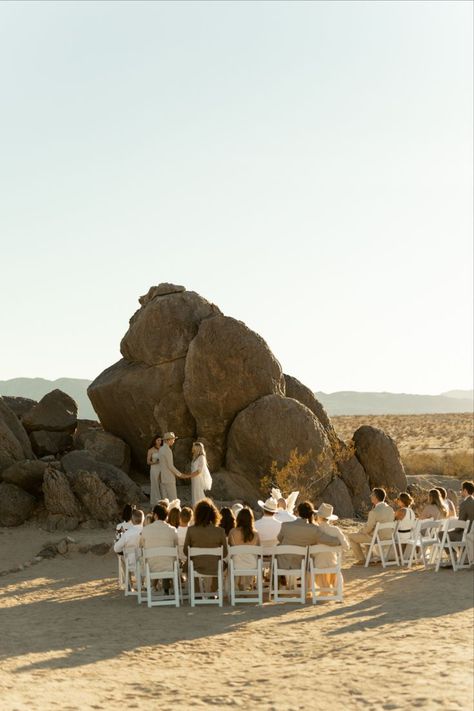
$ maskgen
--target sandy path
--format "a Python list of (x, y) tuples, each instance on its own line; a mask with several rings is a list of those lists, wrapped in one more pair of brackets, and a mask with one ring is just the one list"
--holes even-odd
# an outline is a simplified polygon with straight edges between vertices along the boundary
[(334, 709), (468, 709), (472, 703), (473, 575), (466, 571), (410, 571), (351, 568), (345, 571), (346, 601), (343, 605), (330, 603), (300, 608), (292, 605), (229, 608), (139, 608), (133, 598), (124, 599), (115, 586), (115, 557), (76, 554), (45, 561), (30, 569), (3, 577), (0, 598), (0, 694), (2, 711), (145, 708), (154, 709), (161, 703), (178, 708), (314, 709), (326, 703)]

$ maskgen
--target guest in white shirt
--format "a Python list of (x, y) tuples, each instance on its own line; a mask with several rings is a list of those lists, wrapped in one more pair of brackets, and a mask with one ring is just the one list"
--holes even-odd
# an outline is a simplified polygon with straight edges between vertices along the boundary
[(296, 516), (287, 510), (287, 502), (285, 498), (282, 497), (277, 500), (278, 511), (275, 515), (275, 519), (283, 523), (296, 520)]
[[(155, 521), (143, 529), (140, 538), (140, 543), (144, 550), (160, 547), (177, 547), (178, 543), (178, 538), (176, 528), (168, 524), (166, 520), (168, 512), (166, 508), (157, 504), (154, 508)], [(157, 572), (166, 571), (172, 569), (173, 563), (173, 559), (167, 556), (151, 557), (147, 560), (151, 572)]]
[[(333, 505), (322, 503), (316, 512), (317, 522), (321, 531), (327, 535), (336, 538), (341, 546), (344, 552), (350, 551), (350, 545), (348, 540), (341, 529), (334, 525), (333, 522), (338, 520), (338, 516), (333, 513)], [(319, 568), (330, 568), (335, 566), (337, 562), (337, 558), (336, 553), (329, 552), (317, 553), (313, 558), (315, 566)], [(316, 586), (323, 588), (331, 588), (335, 587), (337, 582), (335, 573), (325, 573), (316, 575)], [(331, 591), (323, 591), (321, 596), (330, 595)]]
[(136, 563), (139, 556), (139, 546), (140, 536), (143, 530), (144, 512), (138, 509), (133, 509), (131, 519), (131, 526), (125, 531), (114, 545), (114, 551), (118, 554), (123, 553), (124, 559), (124, 563), (128, 561), (128, 565), (130, 573), (135, 573), (136, 569)]
[(258, 502), (259, 506), (263, 509), (263, 516), (255, 522), (255, 528), (259, 536), (261, 545), (267, 547), (276, 546), (278, 543), (278, 535), (282, 525), (275, 515), (278, 510), (277, 501), (272, 498), (268, 498), (265, 502), (261, 501)]
[(178, 543), (180, 547), (184, 546), (185, 539), (187, 530), (192, 521), (193, 515), (193, 510), (189, 507), (183, 507), (180, 512), (179, 522), (179, 526), (177, 530), (178, 539)]
[(132, 526), (131, 519), (133, 508), (131, 504), (126, 504), (122, 512), (122, 521), (116, 526), (115, 541), (118, 541), (125, 531)]

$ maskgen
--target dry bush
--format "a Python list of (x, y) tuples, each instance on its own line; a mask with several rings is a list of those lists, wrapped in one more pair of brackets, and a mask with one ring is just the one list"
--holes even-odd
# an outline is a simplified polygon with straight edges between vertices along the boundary
[(407, 475), (430, 475), (454, 477), (458, 479), (467, 478), (472, 478), (474, 474), (474, 465), (473, 452), (468, 450), (458, 450), (441, 454), (426, 452), (407, 452), (402, 455), (402, 459)]

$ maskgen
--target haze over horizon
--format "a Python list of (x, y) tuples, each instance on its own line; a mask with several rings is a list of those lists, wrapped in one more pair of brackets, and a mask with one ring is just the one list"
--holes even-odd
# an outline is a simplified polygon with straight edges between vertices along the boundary
[(40, 2), (0, 3), (0, 62), (2, 118), (0, 184), (5, 199), (0, 207), (0, 239), (2, 248), (0, 380), (28, 377), (92, 379), (119, 358), (119, 344), (140, 297), (152, 285), (167, 280), (195, 290), (264, 337), (284, 369), (314, 390), (435, 394), (472, 388), (472, 3), (454, 2), (370, 3)]

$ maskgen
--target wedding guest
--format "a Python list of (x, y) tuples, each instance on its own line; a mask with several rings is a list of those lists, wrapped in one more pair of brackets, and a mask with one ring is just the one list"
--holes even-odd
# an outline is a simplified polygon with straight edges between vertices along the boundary
[(208, 466), (206, 453), (204, 445), (200, 442), (194, 442), (192, 448), (192, 454), (191, 473), (188, 478), (191, 478), (191, 487), (192, 505), (194, 506), (202, 499), (206, 497), (206, 491), (210, 491), (212, 487), (212, 478)]
[(172, 526), (177, 530), (180, 524), (180, 509), (176, 507), (172, 507), (168, 512), (167, 520), (168, 524)]
[(456, 507), (453, 502), (448, 496), (447, 490), (443, 487), (435, 487), (439, 493), (442, 500), (447, 509), (448, 513), (448, 518), (457, 518)]
[(287, 510), (287, 502), (285, 498), (281, 497), (277, 501), (277, 507), (278, 509), (275, 515), (275, 519), (282, 523), (296, 520), (296, 516)]
[(277, 501), (271, 497), (264, 502), (262, 501), (258, 501), (259, 506), (263, 509), (263, 516), (255, 522), (255, 527), (259, 535), (262, 546), (269, 547), (277, 545), (278, 541), (278, 537), (282, 524), (275, 516), (278, 510)]
[(163, 443), (159, 451), (160, 471), (160, 476), (161, 484), (160, 489), (162, 499), (167, 498), (171, 501), (177, 498), (176, 478), (187, 478), (174, 465), (172, 449), (177, 438), (173, 432), (166, 432), (163, 437)]
[(234, 513), (231, 508), (227, 507), (222, 507), (220, 511), (220, 527), (224, 529), (227, 538), (231, 530), (235, 528), (236, 524), (236, 519)]
[[(337, 545), (341, 546), (344, 552), (350, 551), (350, 544), (342, 530), (333, 524), (334, 521), (338, 520), (338, 516), (333, 513), (333, 505), (322, 503), (316, 512), (316, 518), (320, 531), (326, 535), (334, 537), (337, 541)], [(319, 568), (327, 568), (334, 567), (337, 562), (337, 557), (335, 553), (327, 552), (317, 553), (313, 558), (315, 566)], [(337, 582), (337, 573), (316, 574), (316, 585), (321, 588), (332, 588), (336, 586)], [(330, 591), (323, 591), (321, 595), (331, 594)]]
[(428, 494), (428, 504), (425, 505), (419, 516), (420, 519), (432, 519), (436, 520), (448, 518), (448, 509), (437, 489), (431, 489)]
[(398, 508), (395, 513), (394, 519), (399, 522), (398, 533), (399, 539), (402, 544), (410, 538), (413, 522), (417, 519), (412, 507), (414, 502), (414, 500), (408, 492), (400, 492), (396, 500)]
[[(293, 521), (283, 523), (277, 537), (280, 545), (285, 545), (308, 546), (318, 544), (333, 546), (340, 545), (337, 536), (329, 535), (321, 529), (319, 525), (313, 523), (314, 515), (315, 511), (310, 501), (304, 501), (299, 504), (297, 508), (298, 517)], [(301, 561), (300, 556), (282, 555), (278, 555), (278, 565), (283, 568), (299, 568)]]
[[(380, 488), (373, 488), (371, 495), (371, 502), (373, 507), (369, 513), (367, 523), (357, 532), (349, 534), (348, 538), (354, 555), (358, 564), (363, 563), (365, 559), (364, 553), (362, 549), (362, 545), (371, 543), (373, 532), (377, 523), (388, 523), (394, 521), (394, 511), (386, 502), (386, 493), (384, 489)], [(387, 539), (391, 537), (391, 532), (381, 531), (380, 538)]]
[[(189, 548), (193, 547), (208, 548), (223, 547), (223, 556), (227, 557), (227, 542), (224, 529), (218, 526), (220, 518), (219, 513), (213, 502), (209, 499), (202, 499), (196, 506), (194, 513), (195, 524), (188, 527), (185, 539), (184, 548), (184, 554), (187, 555)], [(217, 557), (202, 555), (194, 558), (194, 565), (197, 572), (207, 575), (212, 575), (217, 573)]]
[(133, 508), (131, 504), (126, 504), (123, 509), (122, 514), (122, 520), (116, 527), (115, 537), (115, 541), (118, 541), (125, 531), (132, 526), (131, 519)]
[(150, 467), (150, 505), (153, 507), (161, 497), (161, 486), (159, 452), (162, 445), (162, 440), (161, 436), (157, 434), (153, 438), (150, 444), (150, 446), (147, 452), (147, 463)]
[[(474, 482), (470, 481), (463, 481), (461, 488), (461, 492), (462, 500), (460, 504), (458, 517), (460, 521), (470, 521), (472, 527), (472, 521), (474, 521)], [(455, 541), (462, 539), (463, 529), (455, 529), (449, 533), (450, 538)], [(469, 536), (469, 549), (471, 553), (472, 542)]]
[(180, 546), (184, 546), (185, 537), (189, 526), (191, 523), (193, 516), (193, 510), (189, 507), (183, 507), (180, 512), (179, 522), (179, 526), (177, 530), (178, 538), (178, 542)]
[[(160, 547), (175, 547), (179, 544), (176, 529), (166, 521), (168, 514), (167, 508), (157, 504), (154, 508), (154, 522), (143, 529), (140, 538), (140, 543), (144, 550)], [(156, 572), (167, 571), (172, 569), (174, 559), (167, 556), (159, 556), (146, 559), (152, 572)], [(165, 594), (169, 586), (168, 581), (164, 581)]]
[[(231, 530), (228, 537), (229, 546), (260, 546), (260, 541), (259, 535), (256, 530), (253, 512), (248, 508), (242, 508), (237, 515), (236, 527)], [(237, 569), (252, 569), (257, 567), (257, 559), (255, 555), (249, 554), (239, 554), (233, 557), (234, 564)], [(237, 587), (240, 589), (252, 580), (247, 576), (240, 576), (236, 578)]]
[(128, 560), (129, 571), (133, 574), (136, 570), (136, 563), (139, 553), (140, 536), (143, 530), (144, 514), (142, 510), (134, 509), (131, 516), (131, 525), (114, 545), (114, 551), (119, 554), (123, 552), (124, 558), (124, 563)]
[(145, 515), (144, 523), (144, 527), (154, 522), (154, 516), (153, 512), (150, 512)]
[(239, 502), (235, 502), (231, 507), (232, 510), (235, 516), (237, 517), (238, 513), (244, 508), (243, 504)]

